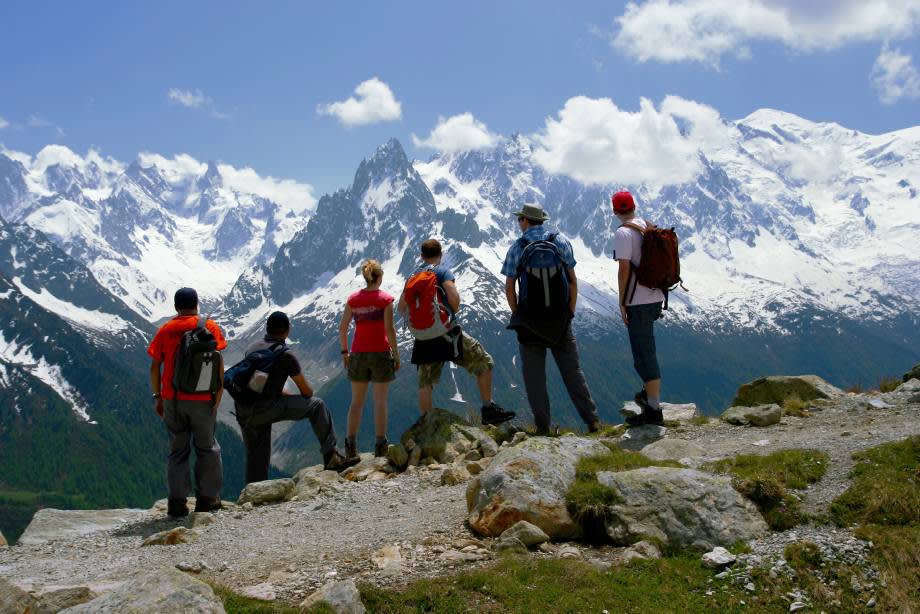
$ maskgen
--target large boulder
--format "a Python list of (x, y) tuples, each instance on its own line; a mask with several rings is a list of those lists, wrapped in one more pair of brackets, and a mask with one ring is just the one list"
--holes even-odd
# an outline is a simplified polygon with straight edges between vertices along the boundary
[(613, 489), (617, 494), (618, 502), (608, 508), (606, 527), (608, 535), (618, 544), (626, 545), (643, 540), (655, 541), (677, 548), (691, 548), (709, 550), (718, 545), (725, 546), (756, 537), (766, 531), (767, 526), (756, 507), (732, 487), (730, 478), (689, 469), (648, 467), (621, 472), (598, 472), (598, 482)]
[(68, 614), (86, 613), (119, 614), (172, 614), (178, 612), (192, 612), (204, 614), (224, 614), (225, 610), (221, 602), (215, 595), (211, 587), (173, 568), (165, 568), (154, 571), (146, 571), (112, 591), (86, 603), (64, 610)]
[(322, 604), (337, 614), (365, 614), (366, 609), (360, 598), (360, 593), (352, 579), (327, 583), (302, 602), (300, 606), (301, 610), (306, 610)]
[(798, 376), (773, 376), (760, 378), (743, 385), (739, 388), (731, 405), (750, 407), (769, 404), (783, 405), (785, 401), (795, 398), (805, 401), (817, 399), (828, 399), (842, 396), (844, 392), (815, 375), (800, 375)]
[(47, 508), (37, 511), (30, 523), (18, 540), (18, 544), (35, 545), (61, 539), (68, 540), (91, 533), (111, 530), (126, 524), (139, 521), (147, 517), (148, 511), (137, 509), (82, 510), (62, 510)]
[(259, 505), (282, 502), (286, 500), (294, 489), (294, 481), (289, 478), (278, 479), (255, 482), (246, 485), (239, 497), (238, 504), (252, 503), (254, 505)]
[(557, 437), (531, 437), (517, 445), (503, 448), (493, 459), (488, 468), (470, 482), (467, 493), (470, 526), (481, 535), (497, 536), (520, 520), (526, 520), (540, 528), (551, 538), (571, 538), (579, 535), (580, 527), (568, 512), (565, 497), (575, 478), (575, 469), (579, 459), (609, 452), (607, 448), (597, 440), (572, 436)]
[(775, 404), (769, 404), (751, 407), (743, 406), (734, 406), (728, 409), (722, 414), (721, 419), (726, 422), (736, 425), (749, 425), (761, 427), (768, 426), (779, 423), (782, 417), (782, 408)]
[(910, 370), (903, 375), (902, 380), (903, 382), (907, 382), (912, 379), (916, 379), (920, 380), (920, 362)]
[(483, 456), (493, 456), (497, 451), (496, 442), (480, 428), (468, 424), (457, 415), (442, 409), (435, 408), (428, 412), (404, 433), (401, 438), (401, 443), (409, 453), (409, 458), (417, 457), (420, 459), (431, 458), (440, 463), (451, 463), (471, 449), (478, 449)]

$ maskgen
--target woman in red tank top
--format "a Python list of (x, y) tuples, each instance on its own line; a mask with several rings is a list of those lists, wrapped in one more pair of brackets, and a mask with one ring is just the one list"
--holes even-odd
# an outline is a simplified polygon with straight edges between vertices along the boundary
[[(347, 300), (339, 327), (340, 344), (343, 361), (352, 389), (352, 398), (347, 421), (346, 457), (351, 458), (358, 456), (356, 439), (369, 386), (373, 383), (373, 396), (376, 440), (375, 447), (375, 456), (385, 456), (388, 448), (387, 431), (387, 394), (389, 383), (394, 380), (400, 364), (393, 314), (394, 297), (380, 289), (383, 277), (383, 270), (377, 261), (367, 259), (362, 266), (362, 274), (366, 282), (366, 288), (352, 294)], [(350, 351), (348, 345), (348, 333), (352, 320), (356, 324)]]

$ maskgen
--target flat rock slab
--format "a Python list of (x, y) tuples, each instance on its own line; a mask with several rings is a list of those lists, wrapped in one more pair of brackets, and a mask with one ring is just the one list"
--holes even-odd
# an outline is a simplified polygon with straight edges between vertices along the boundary
[(770, 404), (751, 407), (743, 406), (734, 406), (728, 409), (722, 414), (721, 419), (727, 423), (737, 425), (748, 425), (762, 427), (778, 424), (781, 420), (782, 416), (782, 408), (775, 404)]
[(557, 437), (531, 437), (515, 446), (505, 447), (495, 456), (487, 469), (469, 483), (467, 494), (470, 526), (480, 535), (497, 536), (520, 520), (525, 520), (537, 526), (551, 538), (564, 538), (577, 536), (581, 529), (568, 512), (565, 496), (575, 478), (575, 469), (580, 458), (607, 453), (609, 449), (597, 440), (570, 436)]
[(742, 540), (749, 540), (766, 532), (767, 526), (756, 507), (732, 487), (730, 478), (689, 469), (649, 467), (621, 472), (598, 472), (598, 482), (613, 489), (620, 501), (608, 508), (607, 533), (615, 543), (627, 545), (643, 539), (670, 545), (677, 548), (690, 548), (709, 550), (718, 545), (728, 546)]
[(90, 510), (60, 510), (46, 507), (36, 512), (32, 520), (19, 539), (18, 544), (35, 545), (57, 540), (70, 539), (95, 532), (111, 530), (125, 524), (139, 521), (147, 517), (148, 511), (137, 509)]
[(164, 568), (156, 571), (139, 574), (137, 578), (127, 582), (118, 588), (91, 601), (65, 610), (69, 614), (85, 613), (120, 614), (128, 613), (171, 614), (178, 612), (193, 612), (203, 614), (225, 614), (225, 608), (208, 585), (172, 568)]

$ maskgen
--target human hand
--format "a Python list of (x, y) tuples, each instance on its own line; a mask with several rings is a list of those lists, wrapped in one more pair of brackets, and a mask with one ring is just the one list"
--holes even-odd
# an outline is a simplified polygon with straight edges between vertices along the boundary
[(350, 354), (348, 353), (343, 353), (342, 355), (343, 365), (346, 370), (349, 368), (350, 358)]
[(398, 356), (394, 356), (394, 366), (396, 371), (400, 371), (399, 370), (401, 366), (400, 358)]
[(155, 399), (154, 408), (155, 413), (162, 419), (164, 415), (164, 406), (162, 397)]
[(621, 304), (620, 307), (620, 312), (621, 318), (624, 324), (624, 325), (628, 325), (629, 320), (626, 306)]

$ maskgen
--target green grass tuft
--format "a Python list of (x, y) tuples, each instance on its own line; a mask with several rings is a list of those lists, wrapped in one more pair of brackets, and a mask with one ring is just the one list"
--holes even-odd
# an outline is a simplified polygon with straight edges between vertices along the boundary
[(786, 489), (801, 489), (821, 479), (827, 471), (828, 456), (821, 451), (793, 449), (778, 451), (765, 456), (755, 455), (743, 455), (710, 463), (704, 466), (706, 470), (733, 475), (734, 488), (755, 503), (769, 526), (775, 530), (786, 530), (807, 520), (799, 508), (798, 502)]
[[(266, 602), (241, 595), (220, 584), (210, 583), (217, 597), (222, 601), (227, 614), (297, 614), (300, 609), (278, 602)], [(311, 614), (330, 614), (333, 610), (324, 604), (320, 609), (310, 609)]]
[(798, 397), (792, 397), (783, 401), (783, 414), (787, 416), (806, 417), (810, 415), (808, 411), (809, 403), (804, 401)]
[(707, 424), (711, 422), (711, 418), (709, 416), (701, 415), (693, 417), (689, 420), (690, 424), (698, 426), (702, 426)]
[(831, 504), (831, 517), (840, 527), (856, 524), (872, 524), (898, 526), (920, 523), (920, 436), (914, 436), (905, 440), (886, 444), (852, 455), (857, 463), (851, 474), (854, 483)]
[(794, 542), (787, 545), (784, 550), (784, 557), (791, 567), (797, 571), (808, 569), (817, 569), (821, 564), (823, 559), (818, 545), (806, 540)]

